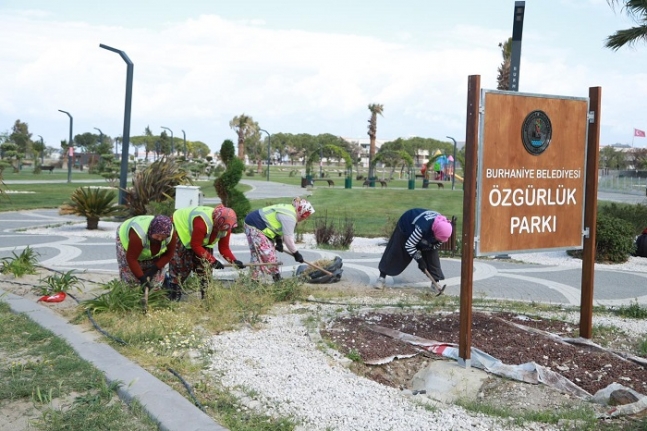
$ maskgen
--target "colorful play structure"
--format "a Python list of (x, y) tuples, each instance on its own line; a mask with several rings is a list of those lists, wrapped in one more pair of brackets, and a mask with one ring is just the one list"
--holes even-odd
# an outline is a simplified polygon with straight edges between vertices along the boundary
[[(437, 150), (433, 157), (437, 157), (434, 161), (432, 167), (432, 171), (426, 176), (427, 169), (427, 165), (423, 165), (420, 171), (423, 176), (429, 179), (440, 181), (449, 180), (452, 178), (454, 166), (454, 160), (453, 156), (439, 155), (441, 151)], [(462, 182), (463, 178), (458, 175), (454, 175), (457, 180)]]

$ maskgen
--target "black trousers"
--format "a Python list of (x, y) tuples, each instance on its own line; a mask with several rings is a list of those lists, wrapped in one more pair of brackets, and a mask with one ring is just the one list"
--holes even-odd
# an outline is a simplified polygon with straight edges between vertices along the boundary
[[(384, 253), (381, 259), (378, 267), (380, 272), (392, 276), (400, 275), (403, 272), (413, 259), (407, 252), (405, 248), (405, 244), (408, 238), (396, 227), (388, 242)], [(429, 271), (433, 278), (437, 281), (446, 279), (442, 271), (440, 261), (438, 250), (434, 249), (428, 249), (426, 250), (421, 250), (422, 257), (426, 263)]]

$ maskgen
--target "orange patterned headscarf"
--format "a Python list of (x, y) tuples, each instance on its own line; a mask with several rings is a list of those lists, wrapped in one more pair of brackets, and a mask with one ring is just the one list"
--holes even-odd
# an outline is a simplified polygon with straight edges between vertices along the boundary
[(237, 226), (237, 216), (235, 212), (231, 209), (219, 204), (214, 208), (212, 217), (214, 224), (214, 229), (218, 231), (227, 231), (232, 229)]

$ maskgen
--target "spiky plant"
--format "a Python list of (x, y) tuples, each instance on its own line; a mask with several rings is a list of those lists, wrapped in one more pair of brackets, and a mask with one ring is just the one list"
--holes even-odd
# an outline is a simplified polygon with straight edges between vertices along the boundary
[(132, 180), (132, 187), (125, 191), (125, 200), (129, 216), (145, 215), (147, 212), (146, 206), (153, 202), (161, 203), (175, 198), (175, 187), (179, 185), (189, 185), (193, 184), (189, 172), (184, 169), (176, 162), (172, 159), (162, 158), (152, 163), (142, 170), (135, 173)]
[(110, 189), (95, 187), (81, 187), (76, 189), (70, 197), (70, 201), (63, 204), (59, 210), (59, 214), (64, 215), (72, 214), (86, 217), (88, 231), (97, 229), (100, 218), (114, 216), (122, 215), (124, 210), (123, 207), (113, 202), (116, 196), (116, 192)]
[(26, 274), (36, 274), (36, 269), (35, 267), (38, 262), (38, 258), (39, 254), (28, 246), (19, 254), (12, 252), (12, 257), (7, 257), (0, 259), (0, 273), (5, 274), (12, 274), (17, 277), (21, 277)]

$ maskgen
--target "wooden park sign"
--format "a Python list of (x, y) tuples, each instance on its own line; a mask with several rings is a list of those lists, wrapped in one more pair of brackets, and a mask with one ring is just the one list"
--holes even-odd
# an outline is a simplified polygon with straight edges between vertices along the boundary
[(535, 250), (582, 248), (584, 224), (584, 197), (589, 99), (505, 92), (483, 89), (478, 154), (476, 242), (476, 255), (483, 255)]

